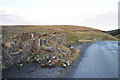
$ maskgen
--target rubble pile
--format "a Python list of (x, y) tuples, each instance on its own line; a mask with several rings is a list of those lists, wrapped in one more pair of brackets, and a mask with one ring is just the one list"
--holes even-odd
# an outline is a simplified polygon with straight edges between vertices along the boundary
[(72, 64), (72, 60), (70, 58), (74, 57), (74, 54), (76, 54), (78, 55), (78, 52), (76, 53), (76, 49), (74, 49), (72, 45), (67, 44), (66, 39), (66, 34), (62, 33), (49, 33), (51, 34), (41, 33), (32, 32), (30, 33), (21, 33), (17, 35), (15, 35), (11, 37), (7, 40), (2, 39), (2, 48), (3, 64), (3, 68), (6, 67), (16, 64), (22, 66), (23, 66), (22, 63), (25, 62), (31, 63), (32, 62), (36, 62), (40, 64), (42, 68), (43, 67), (54, 67), (58, 65), (63, 65), (61, 66), (66, 67)]

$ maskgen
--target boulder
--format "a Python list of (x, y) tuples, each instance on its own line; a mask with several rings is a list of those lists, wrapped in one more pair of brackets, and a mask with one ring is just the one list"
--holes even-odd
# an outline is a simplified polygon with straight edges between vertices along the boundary
[(44, 47), (43, 50), (50, 51), (50, 52), (54, 52), (54, 49), (51, 47)]
[(67, 68), (67, 65), (65, 64), (63, 64), (62, 67)]

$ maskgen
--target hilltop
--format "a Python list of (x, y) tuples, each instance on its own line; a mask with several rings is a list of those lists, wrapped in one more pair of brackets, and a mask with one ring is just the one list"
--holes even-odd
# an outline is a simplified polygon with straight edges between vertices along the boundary
[(7, 38), (16, 34), (18, 34), (24, 32), (31, 32), (46, 33), (54, 33), (52, 32), (66, 33), (67, 35), (67, 42), (70, 43), (76, 43), (91, 42), (99, 41), (110, 40), (116, 40), (118, 39), (109, 34), (104, 31), (100, 30), (87, 27), (83, 26), (79, 26), (67, 25), (12, 25), (10, 26), (2, 26), (3, 39), (7, 39)]

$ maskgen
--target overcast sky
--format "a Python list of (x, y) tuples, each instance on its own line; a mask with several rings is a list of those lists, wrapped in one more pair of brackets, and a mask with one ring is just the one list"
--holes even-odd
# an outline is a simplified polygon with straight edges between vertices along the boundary
[(33, 25), (74, 25), (91, 27), (103, 30), (110, 30), (117, 29), (118, 27), (118, 1), (120, 0), (0, 0), (0, 25), (9, 25), (18, 24), (22, 25), (26, 24)]

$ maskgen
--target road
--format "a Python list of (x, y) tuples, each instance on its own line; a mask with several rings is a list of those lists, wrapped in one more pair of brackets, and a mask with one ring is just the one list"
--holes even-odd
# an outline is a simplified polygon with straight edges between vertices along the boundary
[(72, 77), (77, 78), (118, 78), (118, 49), (120, 49), (120, 47), (118, 47), (118, 42), (114, 41), (100, 41), (102, 42), (97, 42), (89, 46), (86, 51), (84, 55), (84, 56), (79, 64), (74, 76)]

